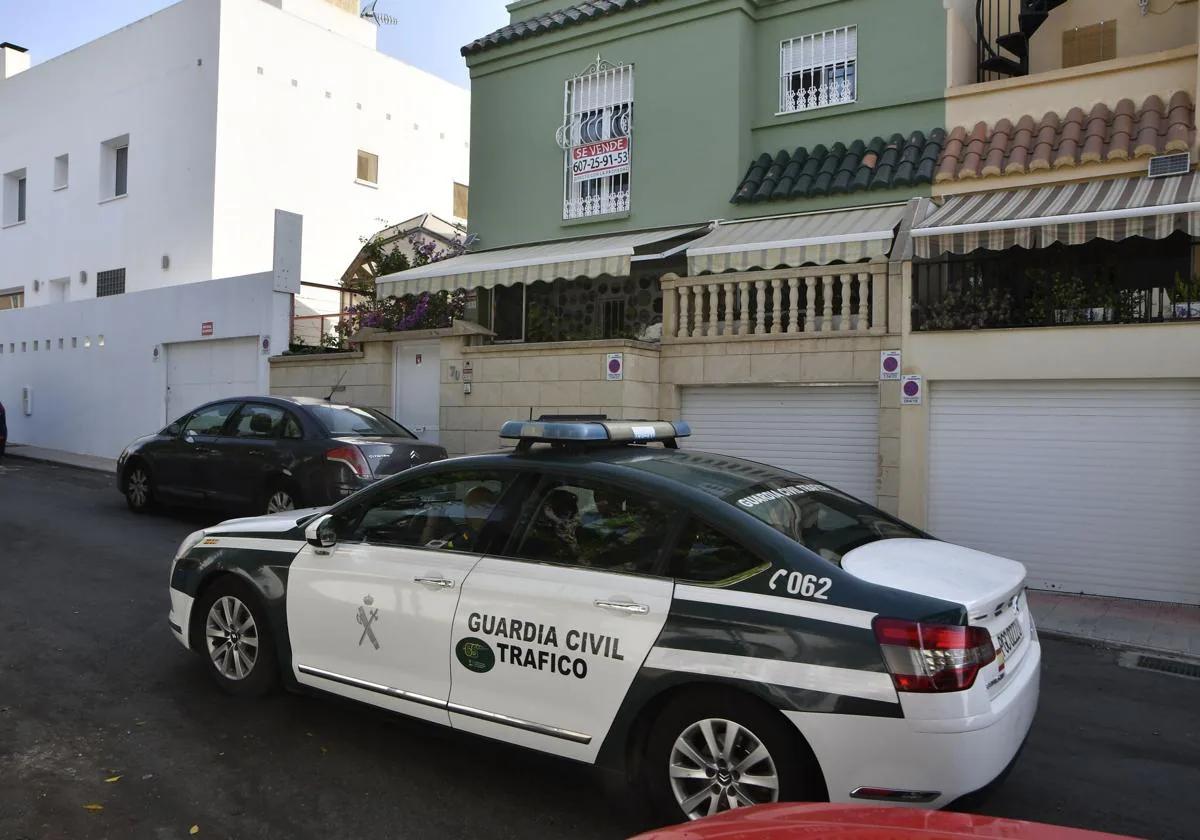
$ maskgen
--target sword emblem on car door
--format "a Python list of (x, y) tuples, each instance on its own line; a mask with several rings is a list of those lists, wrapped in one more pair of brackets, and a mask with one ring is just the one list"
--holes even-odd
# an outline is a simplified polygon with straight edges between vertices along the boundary
[(374, 599), (370, 594), (363, 598), (364, 606), (357, 607), (357, 622), (364, 628), (358, 643), (360, 647), (365, 639), (369, 639), (374, 648), (378, 650), (380, 646), (372, 626), (378, 620), (378, 608), (367, 609), (372, 606)]

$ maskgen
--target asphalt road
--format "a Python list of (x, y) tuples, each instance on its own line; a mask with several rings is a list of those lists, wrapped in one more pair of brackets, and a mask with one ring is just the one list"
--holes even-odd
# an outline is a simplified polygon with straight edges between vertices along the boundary
[[(630, 807), (616, 781), (583, 767), (326, 700), (279, 694), (263, 701), (236, 701), (220, 693), (166, 628), (168, 561), (185, 534), (214, 520), (204, 514), (139, 517), (129, 513), (106, 476), (9, 458), (0, 469), (0, 840), (71, 838), (187, 838), (193, 825), (201, 838), (498, 838), (618, 840), (647, 827)], [(1195, 795), (1200, 788), (1200, 681), (1120, 668), (1115, 652), (1046, 639), (1042, 703), (1027, 750), (1006, 783), (981, 810), (985, 813), (1167, 840), (1200, 837)]]

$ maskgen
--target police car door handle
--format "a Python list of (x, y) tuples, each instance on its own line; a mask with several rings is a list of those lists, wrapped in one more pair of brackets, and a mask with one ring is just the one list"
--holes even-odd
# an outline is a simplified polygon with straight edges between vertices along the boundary
[(422, 584), (444, 588), (452, 588), (455, 581), (443, 578), (425, 577), (415, 577), (414, 581)]
[(617, 602), (613, 601), (595, 600), (594, 605), (599, 608), (625, 612), (636, 614), (645, 614), (649, 612), (649, 608), (647, 605), (628, 602)]

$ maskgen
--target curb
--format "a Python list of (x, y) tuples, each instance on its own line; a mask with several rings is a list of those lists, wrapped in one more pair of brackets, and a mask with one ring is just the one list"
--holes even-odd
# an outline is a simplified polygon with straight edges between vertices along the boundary
[(1143, 653), (1150, 653), (1179, 658), (1191, 661), (1200, 660), (1200, 654), (1193, 653), (1181, 650), (1109, 639), (1093, 636), (1081, 635), (1059, 630), (1045, 629), (1039, 624), (1037, 628), (1037, 636), (1063, 641), (1086, 644), (1095, 647), (1100, 647), (1117, 651), (1131, 651)]
[(29, 455), (9, 450), (5, 455), (5, 459), (14, 459), (34, 463), (39, 463), (97, 473), (103, 475), (116, 475), (116, 470), (83, 464), (72, 463), (41, 456)]

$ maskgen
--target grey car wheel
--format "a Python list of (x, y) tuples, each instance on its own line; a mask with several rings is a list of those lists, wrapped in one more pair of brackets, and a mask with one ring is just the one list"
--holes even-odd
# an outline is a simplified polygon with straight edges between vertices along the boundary
[(128, 506), (132, 511), (140, 513), (147, 512), (154, 506), (153, 489), (153, 483), (148, 471), (142, 464), (136, 464), (128, 472), (125, 482), (125, 494)]
[(281, 480), (275, 480), (268, 484), (262, 498), (261, 509), (264, 514), (272, 514), (295, 510), (301, 507), (297, 493), (289, 483)]

